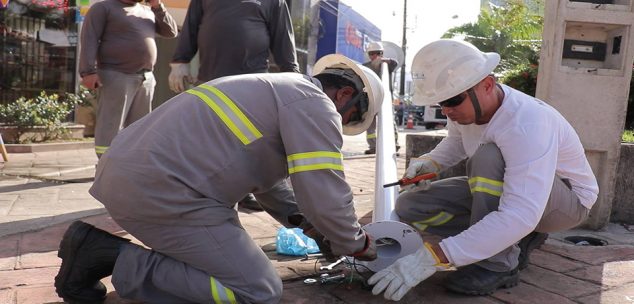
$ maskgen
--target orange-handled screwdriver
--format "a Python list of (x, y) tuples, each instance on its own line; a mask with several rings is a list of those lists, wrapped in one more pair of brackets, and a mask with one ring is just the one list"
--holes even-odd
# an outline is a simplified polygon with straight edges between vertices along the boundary
[(422, 180), (426, 180), (435, 178), (438, 175), (435, 173), (429, 173), (425, 174), (419, 175), (413, 178), (409, 179), (407, 178), (403, 178), (398, 181), (393, 183), (385, 184), (383, 187), (385, 188), (398, 185), (401, 186), (412, 184), (416, 183)]

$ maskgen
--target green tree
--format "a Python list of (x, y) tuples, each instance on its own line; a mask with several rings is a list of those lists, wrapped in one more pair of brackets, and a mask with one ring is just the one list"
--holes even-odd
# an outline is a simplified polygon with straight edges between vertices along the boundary
[[(498, 52), (501, 56), (501, 62), (496, 71), (502, 75), (522, 64), (529, 64), (528, 59), (538, 57), (539, 48), (541, 43), (541, 35), (543, 28), (543, 17), (535, 14), (520, 0), (508, 0), (505, 6), (491, 6), (490, 10), (482, 10), (477, 21), (452, 28), (444, 34), (442, 38), (464, 37), (464, 40), (470, 42), (481, 50), (487, 52)], [(537, 4), (543, 6), (540, 0)]]

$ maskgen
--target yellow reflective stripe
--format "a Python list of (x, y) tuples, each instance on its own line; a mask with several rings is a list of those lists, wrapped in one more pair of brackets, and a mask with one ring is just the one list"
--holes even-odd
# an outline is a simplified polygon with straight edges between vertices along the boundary
[(208, 85), (202, 85), (200, 86), (186, 91), (186, 92), (196, 96), (206, 103), (223, 122), (232, 133), (245, 145), (247, 145), (256, 140), (262, 137), (261, 133), (231, 99), (229, 99), (226, 95), (216, 88)]
[(95, 146), (95, 150), (96, 154), (103, 154), (108, 150), (109, 146)]
[(233, 291), (227, 288), (225, 288), (225, 291), (227, 295), (229, 302), (229, 303), (233, 304), (237, 304), (237, 301), (233, 292)]
[(444, 211), (441, 211), (436, 215), (432, 217), (425, 220), (414, 222), (412, 222), (412, 225), (418, 229), (418, 230), (423, 231), (429, 226), (439, 226), (444, 224), (453, 219), (454, 215)]
[(368, 133), (366, 136), (367, 139), (372, 139), (377, 137), (376, 134), (377, 133), (372, 134)]
[(343, 157), (341, 153), (328, 151), (315, 151), (313, 152), (307, 152), (294, 154), (287, 156), (289, 174), (307, 171), (330, 169), (343, 171), (343, 163), (342, 161)]
[(216, 280), (212, 277), (210, 277), (211, 290), (213, 299), (214, 299), (214, 302), (218, 304), (223, 302), (220, 299), (218, 292), (218, 290), (216, 284)]
[(318, 164), (314, 165), (298, 166), (293, 168), (289, 168), (289, 174), (297, 173), (299, 172), (310, 171), (326, 169), (330, 169), (342, 171), (344, 170), (343, 165), (327, 164)]
[(417, 222), (413, 222), (412, 225), (417, 229), (422, 232), (423, 231), (425, 231), (428, 227), (429, 226), (425, 224), (421, 224)]
[(213, 299), (216, 304), (225, 304), (223, 303), (237, 304), (234, 292), (233, 291), (225, 287), (220, 283), (216, 281), (213, 277), (210, 277), (211, 291)]
[(342, 154), (338, 152), (324, 151), (316, 151), (314, 152), (308, 152), (292, 154), (288, 156), (287, 157), (287, 161), (312, 158), (324, 157), (337, 158), (342, 159)]
[(482, 177), (473, 177), (469, 179), (469, 182), (471, 193), (480, 192), (487, 193), (494, 196), (501, 197), (503, 190), (503, 182)]
[(205, 88), (212, 91), (214, 93), (228, 106), (249, 130), (254, 135), (258, 138), (262, 137), (261, 133), (235, 104), (235, 103), (222, 92), (214, 87), (203, 84), (201, 87)]

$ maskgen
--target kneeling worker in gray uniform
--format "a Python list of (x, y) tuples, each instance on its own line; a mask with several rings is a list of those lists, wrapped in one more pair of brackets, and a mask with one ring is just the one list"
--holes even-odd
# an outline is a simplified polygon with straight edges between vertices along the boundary
[[(120, 133), (100, 160), (91, 194), (103, 203), (116, 223), (147, 246), (150, 250), (79, 221), (70, 226), (62, 239), (58, 255), (62, 258), (62, 265), (55, 280), (56, 292), (67, 302), (99, 302), (105, 298), (106, 290), (100, 280), (110, 275), (115, 288), (120, 297), (154, 303), (278, 303), (282, 295), (282, 282), (268, 258), (242, 227), (234, 204), (248, 193), (254, 193), (265, 210), (285, 227), (299, 227), (316, 240), (325, 254), (353, 256), (360, 260), (376, 259), (376, 245), (358, 223), (351, 190), (345, 180), (342, 161), (342, 133), (351, 135), (363, 132), (372, 121), (383, 98), (381, 82), (372, 71), (340, 55), (328, 55), (316, 63), (314, 77), (293, 73), (237, 75), (215, 79), (178, 95)], [(266, 192), (285, 181), (289, 175), (296, 200), (274, 201)]]

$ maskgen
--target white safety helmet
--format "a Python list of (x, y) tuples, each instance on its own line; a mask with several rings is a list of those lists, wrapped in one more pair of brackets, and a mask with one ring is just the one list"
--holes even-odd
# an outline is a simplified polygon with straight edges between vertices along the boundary
[(360, 119), (348, 122), (343, 128), (343, 134), (348, 135), (356, 135), (362, 133), (368, 129), (379, 110), (384, 96), (384, 92), (381, 81), (377, 75), (370, 69), (340, 54), (330, 54), (319, 59), (315, 64), (313, 71), (313, 76), (320, 74), (332, 74), (340, 76), (354, 83), (358, 92), (357, 96), (349, 101), (348, 107), (353, 106), (357, 106), (361, 112)]
[(384, 51), (384, 48), (382, 43), (380, 42), (370, 42), (368, 45), (366, 52), (379, 51)]
[(471, 44), (463, 41), (448, 39), (441, 39), (430, 43), (420, 49), (414, 57), (411, 70), (414, 88), (413, 104), (423, 106), (436, 104), (459, 94), (474, 86), (493, 72), (500, 60), (499, 54), (491, 52), (487, 53), (481, 51)]

